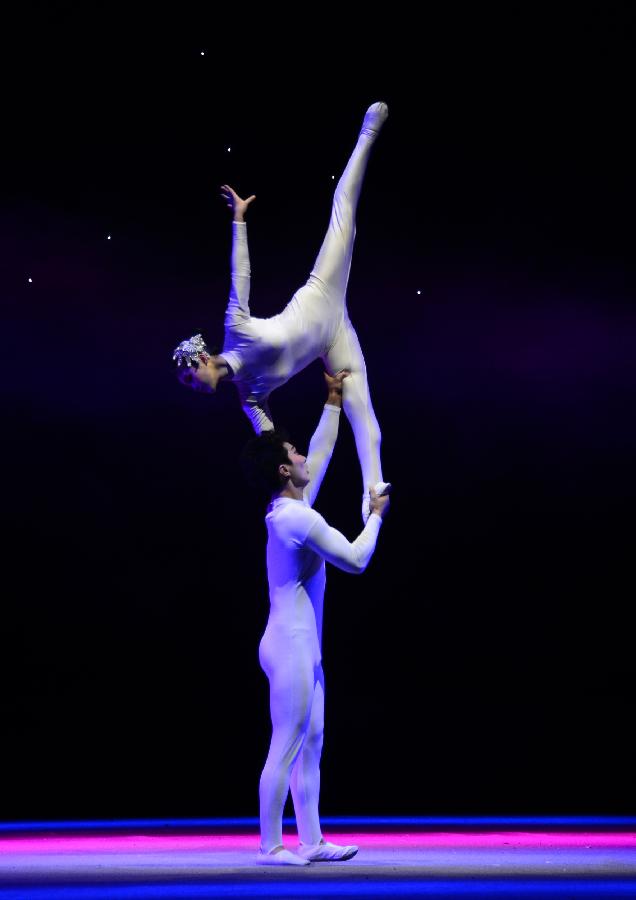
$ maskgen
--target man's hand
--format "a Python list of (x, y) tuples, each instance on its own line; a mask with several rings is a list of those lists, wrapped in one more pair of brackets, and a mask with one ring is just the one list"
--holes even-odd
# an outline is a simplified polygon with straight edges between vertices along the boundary
[(327, 403), (341, 407), (342, 403), (343, 380), (351, 373), (347, 370), (342, 370), (331, 377), (326, 371), (324, 375), (328, 390), (328, 394)]
[(229, 185), (221, 185), (221, 195), (226, 202), (227, 206), (233, 210), (233, 221), (239, 222), (243, 222), (248, 207), (255, 198), (255, 195), (252, 195), (246, 199), (242, 199)]
[(369, 491), (370, 495), (370, 513), (376, 513), (384, 518), (389, 509), (390, 501), (390, 497), (388, 494), (380, 496), (377, 495), (374, 488), (370, 487)]

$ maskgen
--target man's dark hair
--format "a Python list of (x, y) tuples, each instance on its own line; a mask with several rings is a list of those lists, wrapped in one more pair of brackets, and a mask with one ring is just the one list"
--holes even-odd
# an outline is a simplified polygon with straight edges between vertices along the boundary
[(288, 433), (283, 429), (265, 431), (248, 442), (241, 453), (240, 462), (243, 473), (249, 484), (254, 488), (261, 489), (269, 494), (280, 490), (283, 484), (278, 470), (280, 465), (291, 463), (284, 442), (289, 442)]

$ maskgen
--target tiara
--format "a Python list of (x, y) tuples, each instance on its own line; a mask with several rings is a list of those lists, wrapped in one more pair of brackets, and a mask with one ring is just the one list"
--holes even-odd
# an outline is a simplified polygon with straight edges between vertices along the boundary
[(173, 358), (176, 362), (178, 366), (186, 365), (190, 367), (198, 368), (199, 363), (198, 356), (202, 354), (210, 355), (209, 351), (201, 334), (196, 334), (190, 338), (181, 342), (174, 351)]

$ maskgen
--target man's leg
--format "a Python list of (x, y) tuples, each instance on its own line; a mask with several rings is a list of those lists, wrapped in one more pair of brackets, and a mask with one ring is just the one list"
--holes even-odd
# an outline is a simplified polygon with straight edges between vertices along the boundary
[(315, 688), (309, 727), (301, 752), (296, 761), (292, 774), (291, 787), (298, 828), (299, 842), (298, 854), (304, 859), (312, 861), (343, 861), (351, 858), (359, 851), (356, 845), (342, 846), (325, 841), (322, 835), (319, 817), (320, 759), (323, 743), (324, 721), (324, 676), (321, 665)]
[(303, 745), (309, 725), (314, 693), (314, 677), (313, 666), (298, 654), (292, 658), (282, 652), (283, 663), (275, 666), (267, 672), (270, 682), (270, 706), (272, 725), (272, 735), (269, 752), (260, 780), (260, 809), (261, 849), (265, 854), (282, 845), (282, 815), (289, 789), (292, 770)]
[(300, 841), (307, 844), (318, 844), (322, 837), (319, 818), (320, 760), (323, 742), (324, 720), (324, 677), (321, 666), (320, 675), (315, 685), (309, 725), (302, 748), (293, 769), (291, 779), (291, 788)]

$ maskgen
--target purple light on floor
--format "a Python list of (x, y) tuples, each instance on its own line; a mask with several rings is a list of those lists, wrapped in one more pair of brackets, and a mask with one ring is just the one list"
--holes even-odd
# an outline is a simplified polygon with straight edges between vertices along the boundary
[[(546, 845), (554, 849), (569, 847), (584, 848), (612, 847), (636, 849), (636, 833), (549, 832), (453, 833), (436, 832), (419, 834), (407, 833), (385, 833), (327, 832), (326, 838), (340, 844), (357, 844), (362, 848), (431, 849), (452, 847), (498, 849), (505, 847), (539, 848)], [(213, 835), (124, 835), (21, 838), (0, 838), (0, 854), (75, 853), (79, 852), (94, 853), (193, 851), (203, 850), (216, 851), (257, 850), (258, 838), (255, 834), (219, 834)], [(296, 835), (286, 835), (293, 843)]]

